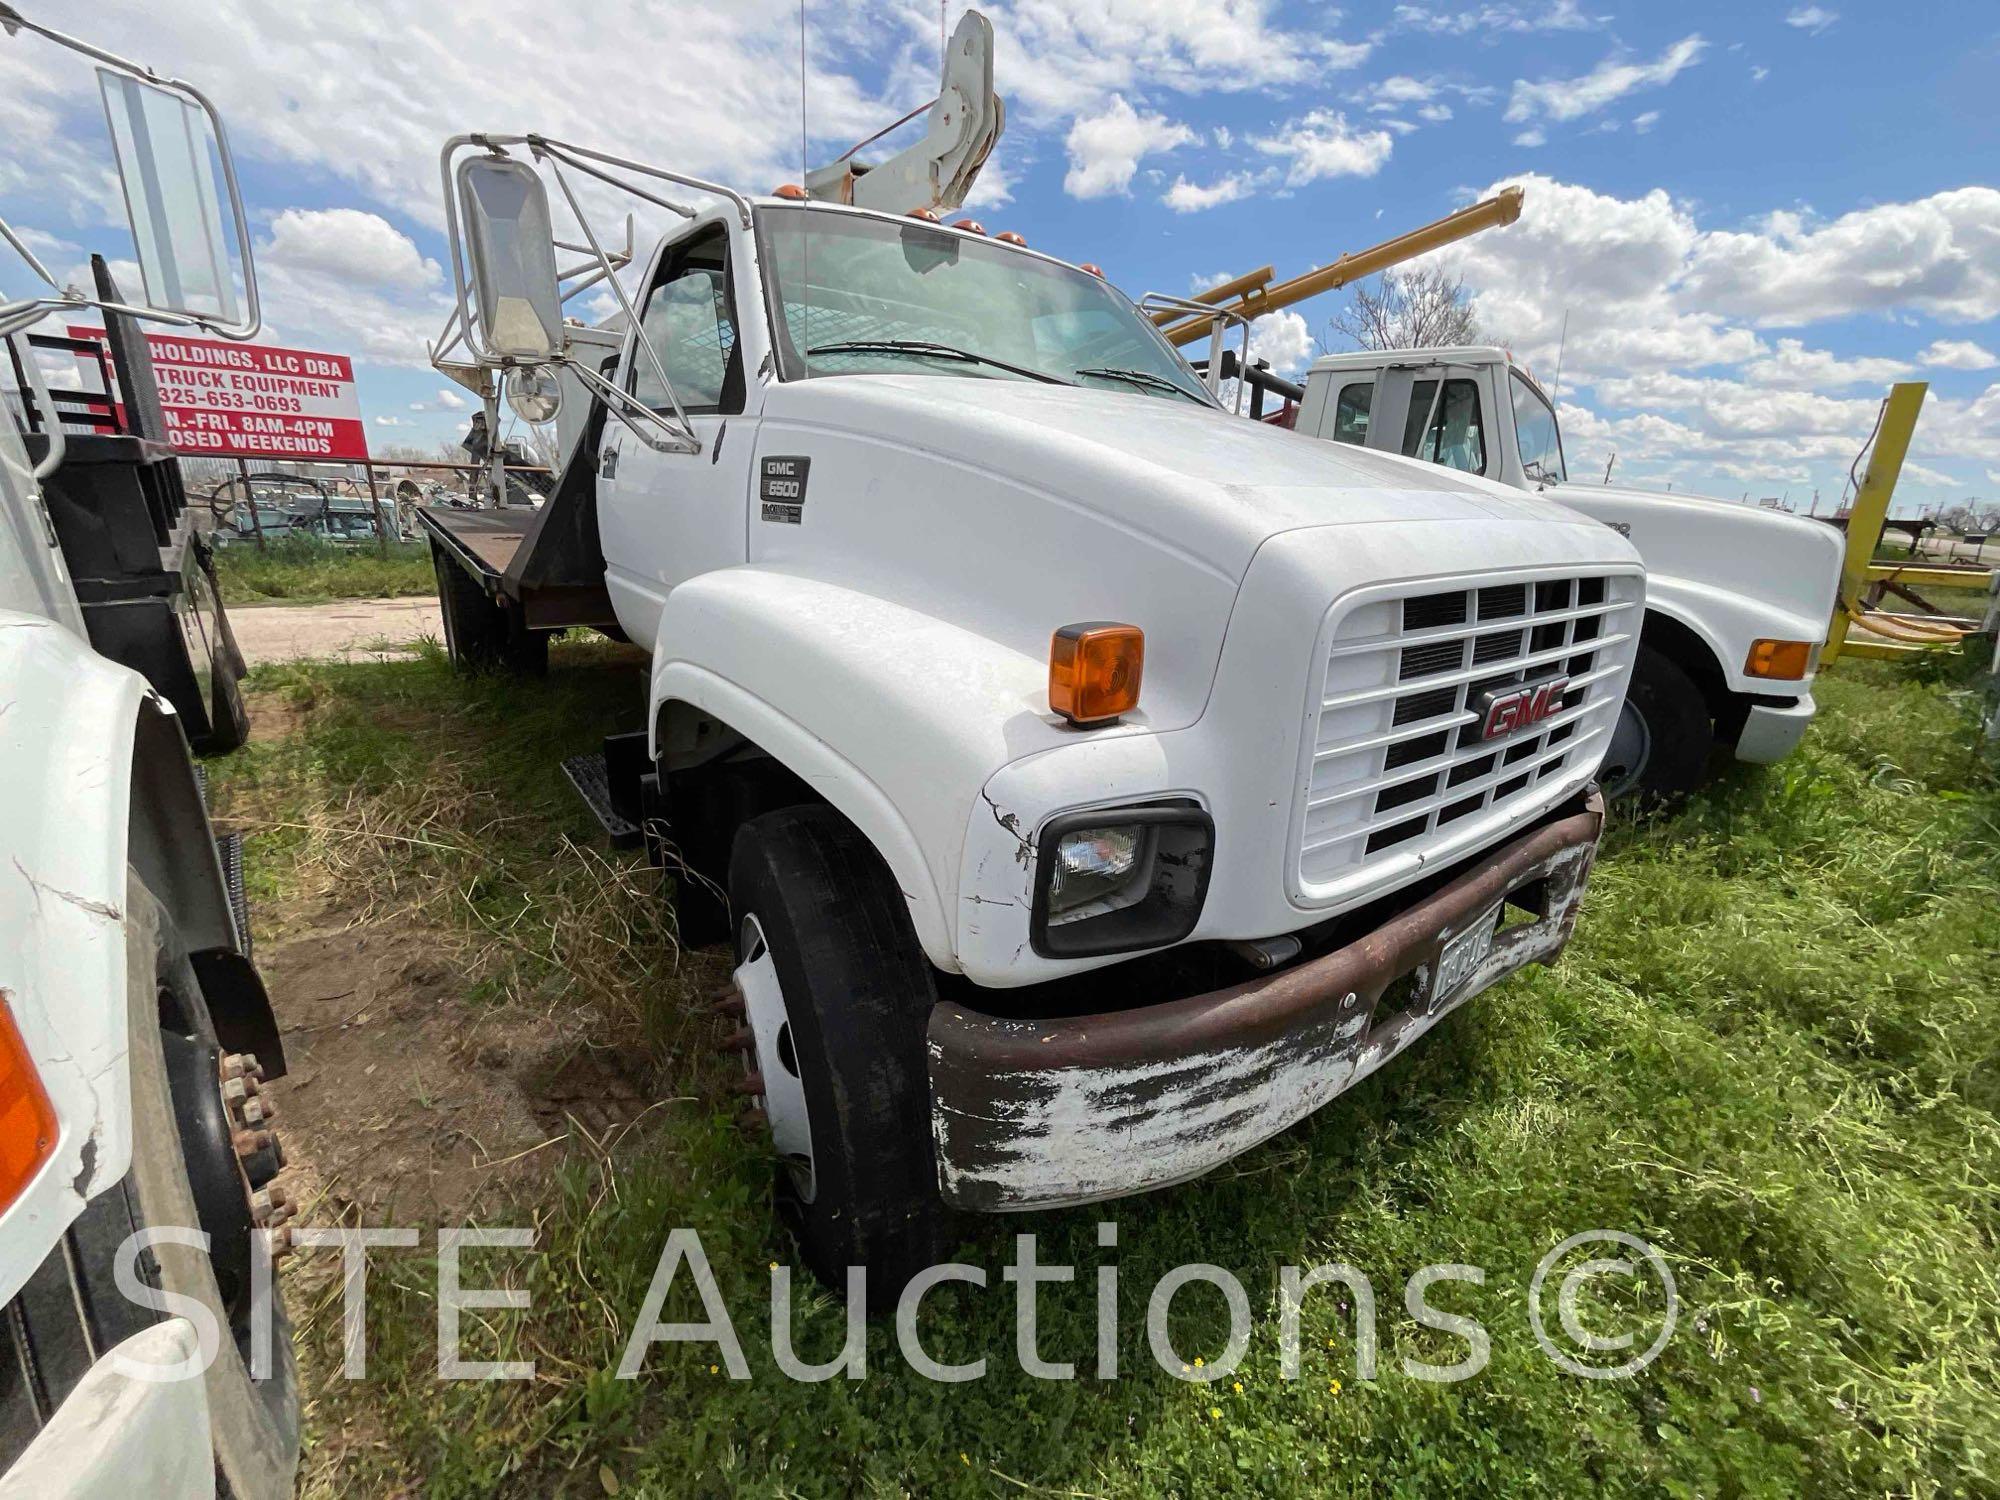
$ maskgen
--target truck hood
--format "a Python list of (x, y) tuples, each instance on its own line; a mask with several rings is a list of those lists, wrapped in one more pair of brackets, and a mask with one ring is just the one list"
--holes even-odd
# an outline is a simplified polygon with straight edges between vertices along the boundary
[(1655, 602), (1663, 602), (1672, 590), (1693, 588), (1788, 616), (1755, 633), (1770, 635), (1824, 630), (1835, 601), (1844, 554), (1844, 537), (1824, 522), (1706, 496), (1623, 487), (1571, 483), (1541, 491), (1544, 496), (1623, 529), (1647, 561)]
[(805, 419), (914, 446), (990, 476), (1102, 514), (1116, 525), (1201, 558), (1240, 581), (1258, 547), (1272, 535), (1307, 527), (1438, 521), (1531, 521), (1574, 525), (1574, 517), (1536, 496), (1416, 460), (1320, 441), (1170, 397), (967, 377), (869, 375), (792, 382), (773, 389), (766, 415)]

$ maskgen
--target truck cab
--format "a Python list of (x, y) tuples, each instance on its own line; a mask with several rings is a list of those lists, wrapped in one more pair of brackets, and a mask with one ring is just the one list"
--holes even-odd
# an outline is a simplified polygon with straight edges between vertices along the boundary
[(1311, 366), (1294, 426), (1298, 432), (1348, 445), (1410, 456), (1540, 495), (1629, 536), (1646, 561), (1648, 580), (1644, 631), (1633, 684), (1601, 773), (1608, 795), (1634, 793), (1671, 802), (1707, 780), (1717, 747), (1740, 761), (1763, 764), (1780, 760), (1796, 747), (1814, 713), (1811, 685), (1834, 608), (1843, 553), (1840, 535), (1820, 523), (1705, 497), (1578, 482), (1569, 475), (1554, 403), (1540, 384), (1501, 347), (1459, 347), (1353, 353), (1320, 358)]
[[(467, 387), (547, 421), (565, 389), (590, 397), (554, 493), (539, 509), (427, 510), (452, 656), (464, 666), (546, 668), (548, 632), (587, 623), (645, 648), (651, 673), (637, 728), (568, 768), (612, 828), (646, 838), (670, 872), (683, 943), (729, 942), (735, 962), (718, 1004), (774, 1165), (774, 1198), (811, 1269), (837, 1289), (864, 1266), (869, 1305), (881, 1309), (945, 1247), (949, 1211), (1005, 1212), (1094, 1202), (1189, 1180), (1285, 1129), (1383, 1065), (1471, 997), (1527, 963), (1555, 961), (1572, 930), (1603, 820), (1593, 776), (1615, 727), (1637, 645), (1645, 582), (1636, 554), (1612, 529), (1487, 480), (1392, 455), (1318, 444), (1232, 415), (1149, 315), (1099, 274), (950, 213), (998, 129), (986, 22), (970, 13), (955, 32), (924, 142), (897, 165), (840, 167), (761, 197), (539, 135), (456, 137), (443, 153), (457, 308), (433, 361)], [(571, 174), (702, 195), (626, 283), (580, 207)], [(570, 277), (619, 300), (617, 360), (558, 313)], [(557, 271), (544, 177), (567, 199), (595, 268)]]

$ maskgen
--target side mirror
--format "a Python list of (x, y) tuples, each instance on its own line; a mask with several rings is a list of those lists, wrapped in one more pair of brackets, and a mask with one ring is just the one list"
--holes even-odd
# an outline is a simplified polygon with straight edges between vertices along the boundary
[(201, 110), (187, 98), (124, 73), (101, 67), (98, 74), (148, 304), (159, 311), (192, 315), (229, 324), (239, 323), (241, 315), (215, 164), (220, 149)]
[(468, 156), (457, 166), (456, 179), (465, 219), (465, 238), (481, 338), (489, 353), (518, 360), (545, 360), (562, 351), (564, 338), (551, 215), (545, 189), (537, 172), (525, 162), (498, 156)]

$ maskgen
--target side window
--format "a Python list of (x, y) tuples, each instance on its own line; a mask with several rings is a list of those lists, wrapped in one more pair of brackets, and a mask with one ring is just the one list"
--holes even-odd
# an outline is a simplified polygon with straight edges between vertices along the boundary
[[(1486, 472), (1486, 452), (1481, 421), (1479, 391), (1475, 381), (1461, 378), (1445, 380), (1442, 397), (1437, 399), (1438, 383), (1435, 379), (1413, 382), (1401, 452), (1473, 474)], [(1432, 417), (1428, 429), (1423, 428), (1427, 414)]]
[[(683, 408), (691, 414), (741, 410), (742, 382), (726, 267), (727, 232), (719, 230), (675, 251), (663, 275), (648, 296), (641, 314), (643, 328)], [(644, 353), (634, 341), (632, 394), (646, 406), (665, 409), (670, 404)]]
[(1516, 373), (1510, 371), (1510, 390), (1517, 438), (1523, 470), (1528, 479), (1539, 482), (1566, 482), (1566, 469), (1561, 448), (1557, 420), (1549, 404)]
[(1366, 446), (1374, 385), (1372, 381), (1345, 384), (1339, 392), (1331, 437), (1334, 441)]

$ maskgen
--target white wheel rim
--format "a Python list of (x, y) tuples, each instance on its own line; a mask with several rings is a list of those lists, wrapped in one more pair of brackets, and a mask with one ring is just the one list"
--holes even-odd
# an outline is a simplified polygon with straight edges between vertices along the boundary
[(810, 1117), (782, 989), (767, 940), (754, 913), (743, 918), (739, 948), (742, 958), (733, 976), (743, 998), (755, 1053), (746, 1057), (745, 1066), (761, 1075), (765, 1092), (758, 1099), (769, 1120), (773, 1148), (790, 1173), (802, 1202), (812, 1203), (817, 1191)]
[(1651, 741), (1650, 726), (1629, 700), (1622, 705), (1601, 769), (1603, 789), (1608, 800), (1618, 800), (1637, 786), (1650, 759)]

